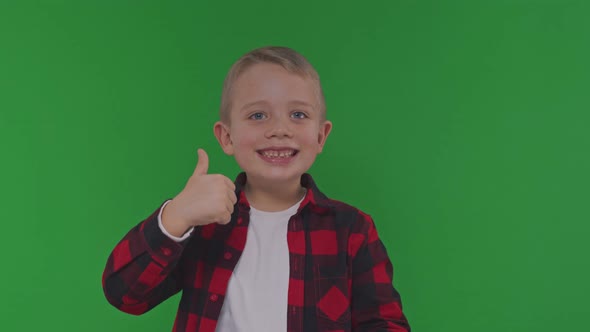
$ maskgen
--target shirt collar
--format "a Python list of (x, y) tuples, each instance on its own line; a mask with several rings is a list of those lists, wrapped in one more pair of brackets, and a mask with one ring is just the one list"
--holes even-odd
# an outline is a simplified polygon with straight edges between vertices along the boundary
[[(302, 173), (300, 182), (303, 187), (307, 189), (307, 192), (297, 211), (302, 210), (308, 203), (312, 208), (322, 210), (325, 208), (332, 208), (333, 206), (331, 200), (320, 191), (312, 177), (309, 173)], [(243, 189), (247, 179), (247, 176), (245, 172), (240, 172), (237, 176), (234, 182), (236, 188), (235, 192), (238, 199), (238, 204), (243, 206), (248, 209), (251, 208), (247, 200)]]

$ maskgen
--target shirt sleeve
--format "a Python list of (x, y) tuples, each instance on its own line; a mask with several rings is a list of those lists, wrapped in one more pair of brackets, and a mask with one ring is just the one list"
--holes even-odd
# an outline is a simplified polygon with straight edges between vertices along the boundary
[(172, 200), (167, 200), (162, 206), (158, 214), (158, 225), (161, 231), (168, 237), (176, 242), (181, 242), (185, 240), (190, 237), (190, 236), (193, 231), (194, 227), (192, 227), (181, 237), (177, 237), (170, 234), (164, 227), (162, 223), (162, 213), (165, 207)]
[(158, 217), (164, 205), (163, 204), (147, 218), (131, 229), (115, 247), (108, 258), (102, 277), (102, 285), (105, 296), (109, 303), (124, 312), (137, 315), (145, 313), (168, 298), (180, 291), (182, 270), (179, 263), (182, 252), (188, 241), (177, 242), (165, 235), (159, 226)]
[(352, 257), (352, 292), (351, 296), (352, 330), (356, 332), (382, 331), (411, 332), (410, 326), (402, 310), (401, 297), (393, 285), (393, 267), (383, 243), (379, 238), (372, 218), (368, 215), (360, 213), (358, 226), (352, 231), (348, 247)]

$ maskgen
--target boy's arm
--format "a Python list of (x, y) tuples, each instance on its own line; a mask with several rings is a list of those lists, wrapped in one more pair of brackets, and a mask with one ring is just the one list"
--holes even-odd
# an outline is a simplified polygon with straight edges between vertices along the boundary
[(406, 318), (402, 311), (401, 297), (392, 284), (393, 278), (393, 267), (382, 242), (379, 238), (373, 221), (371, 217), (361, 212), (359, 216), (362, 220), (360, 229), (354, 231), (349, 242), (349, 249), (352, 256), (352, 293), (351, 297), (352, 330), (356, 332), (367, 331), (381, 331), (410, 332), (410, 327)]
[(165, 235), (160, 227), (159, 217), (160, 213), (165, 203), (151, 215), (128, 232), (125, 236), (116, 246), (109, 257), (102, 278), (103, 290), (108, 301), (119, 310), (136, 315), (143, 314), (176, 293), (181, 289), (180, 269), (177, 265), (184, 247), (187, 241), (177, 242)]

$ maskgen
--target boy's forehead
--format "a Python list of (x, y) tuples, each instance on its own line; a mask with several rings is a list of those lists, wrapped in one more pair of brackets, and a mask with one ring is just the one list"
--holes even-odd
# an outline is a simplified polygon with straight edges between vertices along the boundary
[(236, 83), (242, 81), (259, 80), (265, 78), (267, 79), (272, 78), (278, 79), (280, 78), (284, 79), (297, 80), (305, 81), (308, 78), (301, 74), (289, 71), (280, 65), (272, 63), (258, 63), (251, 65), (240, 73), (236, 79)]
[(253, 65), (240, 74), (235, 81), (232, 88), (232, 97), (240, 100), (233, 100), (240, 102), (241, 106), (267, 103), (274, 99), (280, 99), (294, 105), (316, 107), (317, 100), (316, 85), (313, 80), (300, 74), (289, 72), (280, 65), (263, 63)]

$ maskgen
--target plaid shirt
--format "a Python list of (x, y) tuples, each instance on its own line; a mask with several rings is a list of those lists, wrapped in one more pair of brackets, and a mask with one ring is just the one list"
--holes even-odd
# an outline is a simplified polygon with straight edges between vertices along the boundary
[[(306, 173), (301, 176), (301, 183), (308, 190), (296, 213), (289, 219), (287, 239), (289, 251), (290, 275), (288, 293), (287, 332), (340, 331), (411, 331), (403, 312), (399, 294), (392, 285), (393, 267), (370, 216), (351, 206), (328, 198), (320, 192), (310, 175)], [(172, 331), (214, 332), (221, 310), (229, 280), (245, 246), (249, 217), (249, 204), (242, 189), (246, 181), (246, 174), (241, 172), (235, 180), (237, 201), (230, 223), (226, 225), (214, 224), (196, 227), (188, 239), (179, 243), (167, 237), (159, 228), (157, 217), (162, 206), (135, 227), (118, 243), (109, 257), (103, 275), (102, 283), (107, 300), (119, 310), (136, 315), (144, 313), (178, 292), (183, 291)]]

